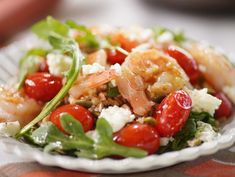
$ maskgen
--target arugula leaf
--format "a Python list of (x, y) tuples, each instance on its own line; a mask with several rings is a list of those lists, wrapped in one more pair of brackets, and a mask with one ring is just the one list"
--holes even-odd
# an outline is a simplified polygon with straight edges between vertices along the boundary
[(137, 148), (133, 148), (122, 146), (114, 142), (112, 138), (112, 128), (106, 120), (102, 118), (98, 119), (97, 123), (96, 130), (98, 134), (98, 140), (94, 141), (85, 134), (83, 129), (81, 123), (74, 118), (70, 114), (65, 113), (60, 117), (61, 124), (63, 128), (66, 132), (66, 134), (62, 133), (55, 125), (50, 122), (48, 122), (42, 125), (32, 133), (31, 138), (37, 146), (43, 147), (45, 152), (55, 152), (65, 154), (63, 153), (74, 152), (70, 155), (75, 155), (79, 157), (84, 157), (92, 159), (98, 159), (109, 156), (114, 155), (119, 155), (125, 157), (135, 157), (139, 158), (147, 155), (147, 152), (143, 150)]
[(208, 123), (212, 125), (213, 128), (214, 126), (215, 128), (216, 124), (215, 118), (208, 113), (206, 112), (199, 112), (201, 113), (195, 112), (191, 112), (190, 115), (190, 117), (194, 118), (196, 121), (202, 121), (206, 123)]
[(83, 45), (93, 48), (98, 48), (99, 46), (99, 42), (95, 35), (93, 34), (92, 33), (86, 26), (75, 24), (77, 23), (71, 20), (67, 20), (69, 21), (66, 21), (66, 23), (69, 27), (77, 30), (81, 32), (81, 36), (80, 34), (76, 39), (79, 43), (81, 45), (85, 44)]
[(32, 127), (40, 121), (50, 113), (58, 104), (61, 100), (68, 92), (77, 78), (78, 75), (80, 71), (82, 63), (83, 63), (84, 57), (81, 53), (81, 52), (77, 44), (73, 39), (62, 37), (61, 35), (54, 33), (49, 36), (49, 41), (54, 48), (57, 48), (65, 52), (70, 55), (72, 59), (72, 63), (69, 70), (66, 75), (66, 82), (59, 92), (51, 101), (47, 103), (39, 115), (22, 129), (21, 130), (17, 137), (20, 137)]
[(152, 29), (154, 36), (155, 40), (156, 39), (164, 33), (166, 32), (170, 32), (173, 36), (174, 41), (180, 43), (185, 41), (186, 39), (186, 37), (185, 37), (183, 32), (181, 31), (175, 32), (177, 31), (173, 31), (167, 28), (163, 27), (156, 27), (152, 28)]
[(49, 15), (46, 19), (39, 22), (32, 26), (32, 31), (39, 37), (43, 39), (48, 39), (49, 35), (53, 32), (61, 35), (65, 37), (67, 36), (69, 31), (69, 27), (65, 24), (64, 24), (50, 16)]
[(119, 155), (123, 157), (134, 157), (139, 158), (147, 156), (147, 152), (143, 150), (136, 148), (132, 148), (123, 146), (113, 142), (112, 137), (112, 128), (107, 121), (103, 118), (99, 118), (97, 121), (96, 128), (99, 134), (99, 138), (97, 142), (94, 146), (95, 150), (94, 150), (96, 154), (98, 159), (108, 156), (115, 155)]
[(18, 81), (17, 88), (18, 90), (21, 89), (27, 75), (29, 74), (37, 71), (39, 66), (39, 62), (35, 56), (42, 56), (42, 57), (46, 55), (47, 53), (47, 51), (41, 48), (34, 48), (30, 50), (20, 59), (19, 64), (19, 70), (20, 68)]
[(107, 88), (107, 96), (110, 97), (115, 97), (119, 95), (120, 95), (119, 91), (117, 87), (112, 85), (112, 83), (108, 83)]

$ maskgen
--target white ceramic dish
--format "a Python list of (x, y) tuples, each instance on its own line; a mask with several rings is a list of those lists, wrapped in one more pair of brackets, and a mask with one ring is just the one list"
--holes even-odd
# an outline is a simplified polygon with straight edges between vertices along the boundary
[[(52, 155), (44, 153), (38, 149), (22, 143), (10, 138), (0, 138), (0, 148), (4, 151), (19, 156), (24, 159), (36, 161), (42, 164), (50, 166), (56, 166), (68, 169), (88, 172), (107, 173), (122, 173), (139, 172), (162, 168), (173, 165), (178, 163), (192, 160), (199, 157), (199, 156), (212, 154), (218, 151), (218, 150), (226, 148), (233, 145), (235, 142), (235, 114), (230, 122), (223, 126), (221, 130), (221, 135), (215, 140), (201, 145), (197, 147), (190, 148), (184, 149), (180, 151), (171, 152), (160, 155), (152, 155), (141, 159), (129, 158), (118, 160), (110, 159), (108, 158), (100, 160), (92, 160), (80, 158), (74, 158), (66, 156), (56, 155)], [(4, 83), (9, 82), (9, 78), (11, 78), (17, 74), (17, 61), (20, 57), (23, 51), (30, 45), (27, 44), (35, 44), (35, 40), (31, 39), (15, 43), (7, 47), (0, 50), (0, 82)]]

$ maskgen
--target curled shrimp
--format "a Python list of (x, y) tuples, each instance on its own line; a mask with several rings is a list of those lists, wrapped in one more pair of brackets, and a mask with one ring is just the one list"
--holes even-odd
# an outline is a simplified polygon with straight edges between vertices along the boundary
[(41, 110), (42, 106), (34, 100), (24, 96), (20, 93), (13, 90), (1, 87), (0, 88), (0, 122), (6, 122), (19, 121), (20, 125), (23, 126), (30, 122)]
[(202, 43), (197, 42), (193, 42), (186, 46), (186, 48), (192, 55), (196, 61), (199, 65), (199, 68), (201, 68), (201, 72), (205, 78), (207, 82), (211, 84), (215, 89), (220, 91), (224, 91), (231, 100), (235, 103), (235, 69), (233, 65), (230, 62), (225, 55), (218, 51)]
[(69, 93), (72, 97), (76, 99), (87, 93), (93, 89), (94, 89), (106, 83), (107, 83), (112, 80), (116, 77), (116, 72), (113, 70), (107, 70), (105, 71), (104, 71), (89, 75), (85, 76), (79, 76), (78, 80), (75, 82), (74, 86), (70, 89)]
[(200, 70), (208, 82), (212, 84), (217, 90), (222, 90), (224, 86), (235, 86), (235, 70), (233, 66), (225, 56), (219, 52), (212, 48), (201, 43), (194, 42), (187, 46), (188, 51), (190, 52), (196, 61), (199, 65), (199, 66), (203, 66), (204, 69)]
[(189, 85), (189, 80), (187, 76), (182, 69), (173, 58), (171, 58), (156, 50), (153, 49), (139, 52), (133, 52), (127, 57), (125, 61), (122, 65), (122, 75), (116, 78), (117, 84), (121, 95), (129, 101), (132, 107), (134, 112), (139, 115), (144, 115), (150, 111), (153, 103), (147, 96), (145, 92), (146, 87), (152, 99), (153, 98), (165, 95), (175, 90), (177, 90)]
[(97, 51), (88, 55), (87, 58), (87, 64), (90, 64), (97, 63), (103, 66), (106, 66), (107, 64), (107, 55), (104, 49), (101, 49)]

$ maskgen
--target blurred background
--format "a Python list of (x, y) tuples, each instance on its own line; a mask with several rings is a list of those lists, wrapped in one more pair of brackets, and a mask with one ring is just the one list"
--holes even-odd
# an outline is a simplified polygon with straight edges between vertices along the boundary
[(88, 25), (101, 24), (107, 24), (119, 26), (138, 25), (146, 27), (163, 26), (174, 29), (182, 29), (189, 37), (201, 40), (205, 40), (214, 45), (220, 46), (230, 52), (235, 51), (235, 0), (0, 0), (0, 46), (3, 46), (16, 40), (23, 40), (29, 32), (29, 27), (36, 21), (49, 15), (51, 15), (62, 20), (69, 19), (75, 20), (79, 23)]

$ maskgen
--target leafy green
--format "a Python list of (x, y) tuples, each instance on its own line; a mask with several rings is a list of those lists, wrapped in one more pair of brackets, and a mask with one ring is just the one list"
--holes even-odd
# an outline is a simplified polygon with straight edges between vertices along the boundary
[(32, 26), (32, 31), (39, 37), (47, 40), (49, 36), (52, 32), (59, 34), (65, 37), (67, 36), (69, 31), (69, 27), (65, 24), (64, 24), (50, 16), (49, 15), (46, 19), (39, 22)]
[(80, 32), (78, 36), (77, 35), (76, 39), (79, 43), (80, 45), (84, 44), (86, 46), (93, 48), (98, 48), (99, 46), (99, 42), (95, 35), (85, 26), (84, 25), (80, 25), (76, 24), (77, 23), (71, 20), (68, 20), (66, 23), (69, 27), (77, 30)]
[(72, 63), (69, 70), (66, 75), (66, 82), (59, 92), (51, 101), (46, 104), (40, 114), (32, 121), (23, 128), (17, 136), (18, 137), (22, 136), (27, 131), (36, 124), (49, 114), (58, 104), (61, 100), (68, 92), (71, 87), (75, 81), (76, 80), (81, 68), (82, 62), (83, 64), (84, 57), (81, 53), (77, 44), (73, 39), (63, 37), (58, 34), (54, 33), (49, 36), (49, 41), (50, 43), (54, 48), (62, 50), (62, 51), (71, 56), (72, 60)]
[(167, 28), (163, 27), (156, 27), (152, 28), (152, 29), (154, 36), (155, 39), (159, 39), (157, 38), (162, 35), (162, 34), (166, 32), (170, 32), (173, 36), (174, 41), (180, 43), (185, 41), (186, 39), (183, 32), (182, 31), (178, 31), (177, 33), (177, 31), (173, 31)]
[(65, 153), (69, 151), (74, 151), (74, 155), (80, 157), (84, 157), (94, 159), (98, 159), (109, 156), (114, 155), (119, 155), (125, 157), (135, 157), (139, 158), (147, 155), (146, 151), (135, 148), (131, 148), (119, 145), (112, 141), (112, 128), (106, 120), (102, 118), (98, 119), (96, 126), (96, 130), (98, 134), (98, 140), (94, 141), (87, 136), (84, 132), (81, 123), (75, 119), (70, 115), (66, 113), (63, 113), (60, 119), (62, 126), (66, 134), (62, 133), (55, 125), (50, 122), (45, 123), (33, 132), (31, 136), (35, 143), (39, 145), (40, 147), (44, 147), (44, 151), (49, 152)]
[(30, 50), (20, 59), (19, 64), (19, 69), (20, 69), (18, 81), (17, 88), (18, 90), (21, 89), (22, 86), (24, 82), (27, 75), (34, 72), (38, 70), (39, 64), (38, 58), (34, 57), (35, 56), (42, 56), (42, 57), (46, 55), (47, 53), (48, 52), (44, 49), (40, 48), (34, 48)]
[(107, 88), (107, 96), (110, 97), (115, 97), (119, 95), (120, 95), (119, 91), (117, 87), (112, 85), (112, 83), (108, 83)]
[(194, 138), (197, 131), (197, 122), (200, 121), (211, 124), (214, 128), (215, 124), (215, 120), (209, 113), (205, 112), (199, 112), (201, 113), (191, 111), (191, 112), (187, 121), (185, 125), (180, 132), (178, 132), (175, 136), (173, 141), (169, 143), (165, 146), (162, 146), (158, 151), (159, 154), (169, 151), (181, 150), (182, 149), (187, 147), (188, 145), (187, 141), (188, 141)]

